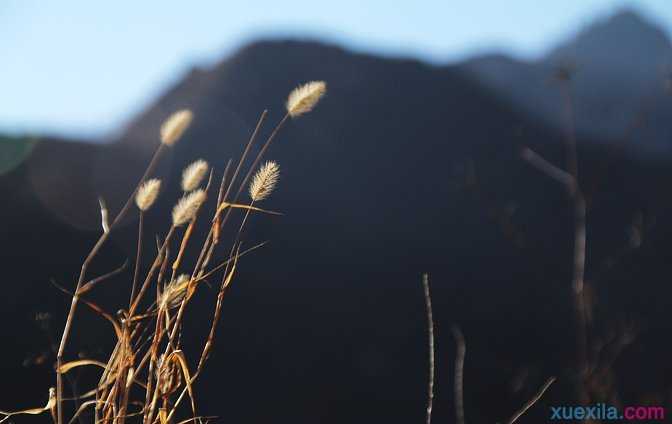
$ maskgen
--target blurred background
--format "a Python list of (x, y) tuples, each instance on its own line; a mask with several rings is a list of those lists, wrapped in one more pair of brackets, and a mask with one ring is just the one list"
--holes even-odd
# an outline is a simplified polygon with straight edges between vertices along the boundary
[[(550, 405), (576, 404), (571, 289), (574, 226), (572, 204), (562, 186), (520, 158), (527, 147), (564, 169), (567, 137), (577, 138), (579, 181), (587, 201), (587, 276), (590, 376), (584, 384), (592, 403), (672, 405), (670, 252), (672, 229), (672, 6), (668, 0), (462, 1), (219, 2), (123, 1), (114, 2), (5, 0), (0, 3), (0, 229), (3, 295), (0, 300), (3, 348), (0, 357), (0, 411), (40, 405), (53, 381), (53, 339), (60, 333), (69, 301), (49, 281), (71, 287), (86, 253), (99, 234), (98, 198), (102, 195), (113, 212), (123, 204), (156, 147), (161, 121), (184, 106), (195, 111), (194, 126), (157, 171), (169, 187), (150, 216), (149, 231), (163, 233), (184, 165), (203, 156), (220, 175), (228, 159), (237, 160), (262, 110), (268, 109), (270, 124), (282, 119), (286, 95), (301, 82), (325, 79), (329, 93), (312, 114), (290, 122), (268, 154), (283, 168), (282, 185), (267, 205), (286, 214), (280, 218), (255, 217), (249, 243), (270, 240), (269, 245), (243, 262), (239, 278), (225, 301), (221, 335), (208, 371), (199, 385), (202, 412), (238, 422), (422, 422), (425, 412), (427, 369), (426, 323), (420, 274), (430, 273), (437, 330), (437, 421), (452, 421), (455, 344), (449, 328), (458, 324), (466, 338), (465, 411), (470, 422), (503, 422), (551, 376), (559, 377), (542, 402), (520, 422), (546, 422)], [(83, 312), (69, 355), (102, 359), (113, 340), (98, 317)], [(135, 217), (130, 217), (95, 264), (95, 272), (106, 272), (134, 255)], [(94, 296), (113, 312), (125, 298), (116, 286), (128, 283), (124, 273)], [(196, 301), (209, 311), (215, 294), (206, 293)]]
[[(496, 4), (481, 2), (423, 2), (412, 4), (371, 1), (361, 2), (349, 1), (316, 5), (306, 1), (237, 3), (231, 4), (213, 1), (195, 1), (188, 6), (173, 1), (119, 2), (101, 5), (83, 1), (43, 2), (8, 0), (0, 8), (3, 67), (0, 88), (6, 101), (0, 106), (0, 125), (3, 131), (15, 134), (45, 132), (76, 138), (108, 139), (118, 135), (129, 121), (195, 68), (209, 68), (254, 41), (293, 38), (328, 42), (356, 52), (388, 57), (406, 57), (437, 65), (459, 62), (490, 54), (506, 55), (519, 60), (535, 61), (542, 59), (561, 44), (565, 44), (588, 26), (619, 12), (630, 11), (651, 27), (667, 33), (672, 25), (672, 9), (665, 0), (622, 1), (616, 0), (549, 2), (543, 3), (520, 0)], [(595, 47), (593, 54), (614, 55), (621, 45), (617, 38)], [(647, 43), (643, 32), (629, 42), (647, 50), (661, 47)], [(614, 30), (616, 37), (636, 36), (625, 26)]]

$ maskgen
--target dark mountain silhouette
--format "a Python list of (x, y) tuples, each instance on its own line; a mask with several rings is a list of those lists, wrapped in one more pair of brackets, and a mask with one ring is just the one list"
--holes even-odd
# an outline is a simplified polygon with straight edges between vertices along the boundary
[[(168, 188), (149, 218), (148, 232), (162, 233), (176, 196), (181, 168), (199, 156), (208, 159), (220, 175), (228, 158), (237, 159), (263, 107), (268, 107), (270, 125), (282, 118), (285, 95), (300, 82), (319, 78), (328, 82), (330, 91), (315, 111), (288, 124), (267, 154), (282, 167), (281, 184), (265, 206), (286, 214), (280, 218), (255, 217), (246, 241), (270, 240), (270, 245), (243, 260), (240, 275), (226, 301), (219, 340), (207, 373), (197, 388), (203, 413), (218, 413), (232, 422), (419, 422), (423, 419), (426, 388), (426, 329), (420, 274), (431, 273), (438, 335), (438, 385), (436, 420), (451, 419), (453, 341), (449, 329), (459, 323), (468, 341), (465, 380), (466, 413), (471, 422), (501, 422), (519, 408), (551, 374), (562, 378), (523, 422), (542, 422), (549, 417), (548, 405), (566, 404), (571, 397), (572, 329), (570, 299), (572, 229), (571, 210), (563, 189), (519, 159), (520, 148), (528, 145), (558, 165), (564, 163), (563, 133), (514, 107), (477, 79), (466, 66), (432, 67), (416, 61), (381, 59), (311, 42), (284, 41), (254, 43), (211, 69), (195, 70), (134, 121), (117, 143), (101, 146), (48, 141), (37, 142), (21, 164), (0, 178), (3, 255), (5, 285), (0, 315), (7, 347), (2, 354), (2, 410), (12, 405), (33, 405), (52, 383), (51, 358), (40, 365), (24, 359), (49, 347), (32, 319), (36, 311), (50, 311), (59, 330), (69, 300), (48, 285), (51, 278), (70, 288), (83, 258), (99, 231), (97, 198), (100, 194), (114, 212), (122, 203), (157, 143), (159, 123), (177, 108), (192, 107), (195, 123), (158, 170)], [(603, 373), (606, 402), (669, 404), (672, 384), (671, 347), (663, 335), (670, 331), (669, 246), (672, 203), (667, 189), (672, 173), (668, 158), (633, 157), (625, 148), (583, 135), (580, 140), (580, 175), (589, 203), (588, 283), (594, 296), (594, 355), (610, 356), (626, 332), (636, 337)], [(71, 353), (99, 357), (112, 340), (103, 321), (83, 311)], [(134, 254), (133, 216), (96, 261), (92, 273), (109, 271)], [(94, 298), (114, 310), (123, 300), (129, 272), (100, 288)], [(213, 296), (202, 294), (195, 306), (210, 310)], [(15, 385), (20, 377), (32, 384)], [(620, 388), (614, 399), (612, 385)]]
[(558, 85), (553, 83), (552, 75), (562, 70), (570, 73), (573, 81), (571, 93), (573, 97), (577, 131), (590, 137), (598, 137), (608, 141), (629, 139), (637, 152), (671, 153), (672, 112), (669, 99), (669, 82), (672, 75), (672, 42), (664, 31), (631, 10), (625, 9), (582, 30), (577, 36), (555, 48), (539, 60), (526, 62), (499, 55), (488, 55), (472, 59), (464, 65), (476, 78), (526, 112), (556, 128), (565, 128), (567, 124), (563, 95)]

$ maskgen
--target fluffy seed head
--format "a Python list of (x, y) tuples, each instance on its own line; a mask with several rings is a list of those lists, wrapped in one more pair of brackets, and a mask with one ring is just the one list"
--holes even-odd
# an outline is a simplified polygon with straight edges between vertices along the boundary
[(191, 277), (187, 274), (181, 274), (167, 285), (161, 297), (161, 306), (169, 308), (174, 308), (180, 305), (185, 296), (187, 287)]
[(250, 196), (253, 201), (260, 201), (266, 199), (274, 189), (277, 183), (279, 176), (279, 167), (276, 162), (268, 161), (258, 170), (253, 179), (249, 190)]
[(206, 194), (204, 190), (198, 189), (182, 197), (174, 207), (172, 212), (173, 226), (179, 226), (183, 225), (194, 219), (197, 211), (206, 199)]
[(209, 168), (208, 163), (204, 160), (200, 159), (195, 161), (185, 168), (182, 175), (182, 179), (181, 183), (183, 191), (188, 192), (192, 191), (199, 187), (203, 179)]
[(173, 145), (178, 141), (189, 126), (193, 119), (193, 114), (190, 110), (184, 109), (174, 113), (167, 119), (163, 123), (160, 130), (161, 142), (169, 146)]
[(326, 92), (326, 83), (323, 81), (312, 81), (295, 88), (289, 95), (286, 104), (287, 111), (292, 118), (295, 118), (312, 110), (320, 99)]
[(142, 183), (137, 192), (135, 198), (135, 202), (138, 208), (142, 211), (146, 211), (152, 206), (156, 199), (159, 193), (161, 182), (159, 179), (150, 179)]

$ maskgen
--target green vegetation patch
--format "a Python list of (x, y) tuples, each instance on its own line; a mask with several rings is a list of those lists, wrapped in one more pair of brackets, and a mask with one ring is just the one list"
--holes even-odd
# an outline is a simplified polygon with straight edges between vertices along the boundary
[(38, 143), (38, 139), (34, 137), (16, 137), (0, 136), (0, 175), (8, 173), (20, 165), (30, 154)]

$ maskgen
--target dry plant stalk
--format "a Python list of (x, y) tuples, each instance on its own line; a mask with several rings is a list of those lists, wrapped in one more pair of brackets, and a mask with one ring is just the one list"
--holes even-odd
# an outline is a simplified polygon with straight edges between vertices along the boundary
[[(426, 424), (431, 424), (433, 408), (435, 381), (435, 326), (433, 315), (432, 301), (429, 284), (429, 275), (425, 273), (422, 278), (427, 319), (428, 333), (428, 351), (429, 361), (428, 396), (426, 410)], [(453, 325), (451, 328), (456, 345), (456, 355), (454, 367), (454, 384), (453, 391), (455, 408), (456, 424), (465, 424), (464, 399), (464, 364), (466, 352), (466, 343), (463, 333), (457, 325)], [(531, 399), (526, 402), (507, 422), (507, 424), (512, 424), (520, 418), (540, 400), (551, 385), (555, 382), (556, 378), (551, 376)]]
[(451, 328), (456, 344), (456, 353), (454, 374), (454, 397), (456, 420), (456, 424), (465, 424), (464, 399), (464, 364), (466, 352), (466, 343), (461, 330), (457, 325), (453, 325)]
[(434, 323), (430, 289), (429, 284), (429, 276), (425, 272), (422, 277), (427, 318), (428, 334), (428, 361), (429, 365), (428, 380), (428, 397), (426, 411), (426, 424), (431, 424), (434, 397), (435, 375), (435, 356)]
[(571, 288), (575, 333), (575, 366), (578, 376), (575, 386), (576, 401), (583, 406), (589, 405), (590, 397), (586, 388), (586, 380), (590, 371), (590, 365), (588, 361), (588, 308), (584, 292), (586, 263), (587, 223), (587, 210), (586, 199), (581, 188), (579, 176), (577, 144), (574, 117), (573, 101), (568, 83), (571, 78), (571, 74), (563, 73), (560, 79), (568, 125), (565, 143), (566, 149), (566, 170), (560, 168), (528, 148), (522, 149), (522, 158), (543, 173), (559, 182), (564, 186), (572, 207), (574, 226), (572, 269), (572, 283)]
[[(287, 113), (274, 129), (251, 164), (245, 178), (240, 183), (236, 180), (256, 139), (266, 115), (264, 111), (239, 161), (234, 174), (229, 178), (229, 164), (224, 172), (218, 193), (214, 197), (211, 192), (212, 172), (205, 188), (198, 188), (210, 168), (206, 161), (198, 160), (185, 169), (181, 183), (184, 195), (173, 208), (168, 228), (158, 243), (150, 268), (144, 276), (140, 276), (144, 213), (155, 203), (161, 187), (161, 180), (150, 178), (162, 154), (181, 138), (193, 120), (193, 113), (187, 110), (178, 111), (166, 120), (160, 131), (160, 143), (142, 178), (117, 216), (110, 222), (103, 201), (100, 206), (104, 230), (85, 259), (74, 289), (71, 293), (72, 301), (57, 353), (56, 387), (49, 389), (49, 401), (45, 407), (12, 412), (0, 412), (0, 422), (18, 414), (37, 414), (50, 413), (56, 424), (71, 423), (92, 408), (95, 423), (124, 424), (127, 419), (146, 424), (174, 423), (177, 415), (184, 415), (186, 408), (179, 409), (188, 398), (189, 419), (181, 422), (202, 420), (207, 418), (198, 415), (194, 384), (202, 372), (213, 347), (224, 297), (235, 276), (239, 260), (242, 256), (262, 245), (243, 250), (240, 241), (248, 216), (252, 213), (270, 213), (254, 206), (255, 201), (267, 199), (277, 184), (279, 168), (275, 162), (269, 162), (259, 169), (257, 167), (268, 147), (289, 117), (296, 117), (313, 109), (327, 87), (323, 82), (312, 82), (293, 91), (287, 102)], [(118, 274), (122, 269), (88, 280), (87, 271), (89, 265), (118, 224), (130, 211), (134, 202), (139, 212), (137, 253), (133, 279), (128, 287), (130, 294), (127, 308), (114, 315), (84, 297), (98, 284)], [(81, 302), (110, 323), (116, 338), (116, 345), (107, 358), (77, 360), (65, 362), (65, 351), (74, 322), (76, 309)], [(194, 294), (205, 280), (216, 278), (220, 281), (208, 337), (194, 356), (181, 344), (182, 334), (190, 330), (184, 326), (184, 318)], [(66, 412), (72, 410), (66, 403), (74, 399), (64, 396), (63, 375), (79, 367), (94, 367), (102, 371), (97, 385), (76, 399), (82, 403), (66, 422)], [(207, 237), (200, 246), (200, 253), (195, 265), (184, 262), (184, 251), (195, 248), (194, 224), (205, 211), (207, 197), (217, 198)], [(214, 252), (224, 241), (222, 231), (235, 210), (245, 211), (245, 215), (226, 251), (226, 259), (215, 265), (209, 265)], [(252, 200), (246, 204), (237, 203), (241, 193), (248, 186)], [(249, 187), (247, 182), (256, 170), (256, 176)]]
[(550, 386), (555, 382), (556, 378), (551, 376), (542, 386), (533, 397), (524, 404), (522, 408), (515, 413), (507, 422), (507, 424), (512, 424), (516, 422), (520, 418), (541, 399)]

